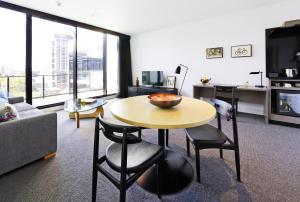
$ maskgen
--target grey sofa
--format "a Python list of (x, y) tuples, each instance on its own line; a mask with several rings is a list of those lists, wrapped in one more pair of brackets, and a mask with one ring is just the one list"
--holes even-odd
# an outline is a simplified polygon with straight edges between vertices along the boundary
[(56, 153), (57, 149), (57, 113), (46, 113), (24, 102), (24, 97), (17, 97), (15, 98), (9, 98), (9, 103), (14, 105), (21, 119), (7, 122), (0, 123), (0, 175), (6, 173), (29, 163), (47, 156), (50, 156)]

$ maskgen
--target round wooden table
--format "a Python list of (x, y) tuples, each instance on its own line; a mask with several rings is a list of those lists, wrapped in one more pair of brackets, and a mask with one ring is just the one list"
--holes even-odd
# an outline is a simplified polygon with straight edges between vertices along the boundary
[[(121, 121), (135, 126), (158, 129), (158, 144), (165, 148), (165, 130), (170, 129), (196, 127), (207, 123), (214, 119), (216, 112), (215, 108), (207, 102), (192, 98), (184, 97), (182, 98), (182, 102), (178, 105), (169, 109), (162, 109), (151, 104), (146, 96), (137, 96), (119, 100), (113, 103), (111, 110), (114, 117)], [(181, 191), (191, 183), (193, 179), (193, 169), (191, 165), (182, 155), (175, 151), (169, 149), (165, 149), (165, 159), (162, 170), (163, 175), (162, 184), (162, 194), (172, 194)], [(156, 193), (156, 181), (157, 171), (156, 167), (153, 167), (146, 171), (137, 181), (140, 186), (153, 193)]]

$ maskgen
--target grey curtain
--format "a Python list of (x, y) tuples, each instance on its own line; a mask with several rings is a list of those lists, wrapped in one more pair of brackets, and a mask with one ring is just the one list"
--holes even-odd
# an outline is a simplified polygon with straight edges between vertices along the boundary
[(119, 98), (123, 98), (128, 97), (128, 86), (132, 86), (133, 82), (132, 81), (132, 71), (131, 60), (130, 41), (130, 37), (126, 37), (120, 36), (119, 41), (119, 88), (118, 96)]

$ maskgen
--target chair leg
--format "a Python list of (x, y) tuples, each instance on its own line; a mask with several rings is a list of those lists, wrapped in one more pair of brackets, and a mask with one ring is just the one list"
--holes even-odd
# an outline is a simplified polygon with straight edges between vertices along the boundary
[(120, 184), (120, 202), (125, 202), (126, 200), (126, 171), (125, 173), (124, 169), (121, 169)]
[(121, 202), (125, 202), (126, 200), (126, 190), (125, 186), (126, 180), (126, 176), (127, 175), (123, 174), (124, 175), (123, 177), (121, 173), (120, 191), (120, 197), (119, 201)]
[(236, 116), (238, 113), (238, 102), (236, 102)]
[(223, 149), (220, 149), (220, 158), (223, 159)]
[(236, 165), (237, 179), (240, 183), (241, 180), (240, 173), (240, 160), (239, 151), (237, 148), (235, 151), (235, 161)]
[(95, 202), (96, 200), (97, 191), (97, 187), (98, 171), (94, 168), (93, 168), (92, 183), (92, 202)]
[(186, 145), (187, 151), (187, 155), (190, 156), (190, 143), (188, 138), (186, 134)]
[(142, 137), (142, 133), (140, 128), (138, 131), (138, 137), (141, 138)]
[(197, 176), (197, 180), (200, 184), (200, 152), (199, 148), (195, 148), (196, 160), (196, 170)]
[(121, 202), (125, 202), (126, 200), (126, 189), (125, 188), (121, 188), (120, 191), (120, 200), (119, 201)]
[(166, 146), (169, 147), (169, 129), (166, 129)]

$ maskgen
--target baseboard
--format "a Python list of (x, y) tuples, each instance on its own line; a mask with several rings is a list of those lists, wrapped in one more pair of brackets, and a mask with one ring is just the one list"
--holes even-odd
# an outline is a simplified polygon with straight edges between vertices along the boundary
[(300, 128), (300, 124), (298, 124), (283, 122), (279, 121), (269, 120), (269, 123), (277, 125), (288, 126), (289, 127)]

